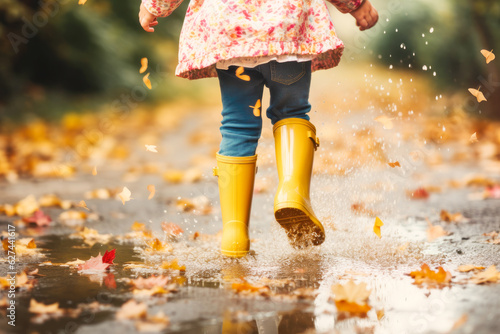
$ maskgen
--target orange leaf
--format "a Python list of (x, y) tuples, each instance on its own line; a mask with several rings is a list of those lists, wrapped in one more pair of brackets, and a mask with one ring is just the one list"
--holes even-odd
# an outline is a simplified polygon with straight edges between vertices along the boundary
[(155, 193), (155, 186), (153, 185), (149, 185), (148, 184), (147, 189), (150, 193), (148, 197), (148, 200), (152, 199), (154, 197)]
[(476, 270), (481, 270), (486, 268), (482, 266), (468, 265), (462, 265), (457, 268), (457, 270), (460, 272), (468, 272)]
[(143, 81), (146, 86), (150, 89), (152, 89), (151, 81), (150, 81), (149, 77), (150, 73), (148, 73), (143, 77)]
[(238, 67), (235, 73), (238, 78), (245, 81), (250, 81), (250, 77), (248, 75), (244, 75), (243, 72), (244, 72), (244, 68), (242, 67)]
[(170, 262), (166, 261), (163, 262), (161, 266), (162, 269), (167, 269), (174, 270), (185, 271), (186, 269), (185, 265), (181, 266), (179, 265), (177, 259), (175, 259)]
[(359, 304), (342, 300), (343, 301), (335, 301), (335, 305), (338, 311), (341, 312), (346, 312), (350, 313), (354, 315), (366, 315), (367, 312), (371, 310), (371, 306), (367, 304)]
[(33, 249), (37, 247), (35, 242), (34, 239), (30, 239), (32, 240), (27, 244), (27, 248)]
[(477, 135), (477, 134), (475, 131), (471, 136), (469, 140), (471, 142), (469, 143), (474, 143), (478, 142)]
[(253, 108), (253, 112), (254, 116), (259, 117), (261, 113), (260, 112), (261, 105), (261, 101), (259, 98), (255, 104), (255, 106), (250, 106), (248, 107)]
[(147, 70), (148, 66), (148, 59), (145, 57), (141, 59), (141, 69), (140, 67), (139, 73), (143, 73)]
[(381, 231), (380, 227), (384, 225), (382, 221), (381, 221), (379, 217), (376, 217), (373, 229), (374, 233), (380, 238), (381, 238)]
[(462, 220), (463, 218), (462, 214), (458, 213), (452, 214), (448, 212), (445, 210), (441, 210), (440, 217), (442, 221), (449, 222), (458, 222)]
[(495, 265), (492, 265), (489, 267), (484, 271), (478, 273), (470, 279), (470, 282), (476, 284), (491, 283), (495, 283), (500, 280), (500, 272), (497, 271)]
[(437, 271), (435, 272), (432, 270), (430, 268), (427, 264), (423, 264), (420, 271), (413, 271), (408, 275), (415, 279), (414, 284), (421, 284), (425, 283), (430, 285), (435, 284), (446, 284), (450, 282), (452, 276), (450, 272), (446, 271), (441, 267), (438, 267)]
[(161, 226), (164, 232), (168, 235), (172, 237), (177, 237), (183, 234), (184, 231), (183, 231), (181, 227), (174, 223), (161, 222)]
[(124, 187), (122, 191), (122, 192), (117, 195), (124, 205), (125, 203), (126, 202), (131, 200), (131, 194), (130, 190), (126, 187)]
[(489, 51), (484, 49), (480, 51), (481, 53), (485, 58), (487, 64), (495, 59), (495, 55), (493, 54), (493, 50)]
[(87, 206), (85, 201), (83, 200), (82, 200), (75, 206), (78, 207), (83, 208), (89, 211), (91, 210), (87, 207)]
[(429, 194), (427, 190), (423, 188), (419, 188), (413, 191), (407, 191), (407, 195), (412, 199), (427, 199), (429, 196)]
[(481, 93), (479, 89), (468, 88), (469, 92), (476, 98), (479, 103), (483, 101), (487, 101), (487, 100), (484, 96), (482, 92)]
[(79, 0), (78, 3), (79, 5), (83, 5), (88, 1), (86, 0)]
[(449, 235), (450, 233), (445, 230), (439, 225), (432, 225), (432, 223), (428, 220), (426, 221), (428, 222), (427, 237), (428, 241), (431, 242), (436, 239), (440, 237)]
[(393, 168), (397, 167), (401, 167), (400, 163), (397, 161), (393, 163), (389, 162), (388, 165)]

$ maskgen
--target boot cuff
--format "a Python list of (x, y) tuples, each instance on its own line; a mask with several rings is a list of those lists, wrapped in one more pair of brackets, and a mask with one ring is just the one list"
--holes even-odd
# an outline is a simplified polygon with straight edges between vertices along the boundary
[(307, 120), (299, 118), (286, 118), (288, 119), (283, 119), (274, 124), (273, 128), (273, 132), (274, 132), (281, 126), (287, 125), (298, 124), (306, 126), (311, 129), (314, 133), (316, 133), (316, 129), (314, 125), (310, 122)]

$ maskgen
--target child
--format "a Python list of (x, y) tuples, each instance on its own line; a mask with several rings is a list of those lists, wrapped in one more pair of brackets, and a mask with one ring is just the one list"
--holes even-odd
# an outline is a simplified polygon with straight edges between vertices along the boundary
[[(309, 121), (308, 111), (312, 110), (308, 100), (312, 71), (334, 67), (339, 63), (344, 45), (337, 37), (324, 0), (190, 0), (180, 37), (179, 58), (176, 75), (184, 78), (193, 79), (218, 76), (223, 104), (220, 149), (216, 155), (217, 165), (214, 172), (218, 179), (223, 225), (221, 253), (229, 257), (243, 257), (249, 252), (248, 228), (257, 158), (255, 154), (262, 127), (260, 108), (264, 85), (270, 90), (270, 105), (266, 112), (273, 125), (279, 184), (274, 203), (275, 218), (285, 230), (293, 247), (300, 248), (320, 244), (325, 240), (324, 228), (313, 212), (310, 202), (309, 192), (314, 152), (319, 145), (315, 127)], [(342, 12), (351, 14), (362, 31), (371, 27), (379, 20), (377, 12), (368, 0), (328, 0)], [(158, 23), (157, 18), (170, 15), (183, 0), (142, 0), (139, 16), (140, 23), (144, 30), (152, 32)]]

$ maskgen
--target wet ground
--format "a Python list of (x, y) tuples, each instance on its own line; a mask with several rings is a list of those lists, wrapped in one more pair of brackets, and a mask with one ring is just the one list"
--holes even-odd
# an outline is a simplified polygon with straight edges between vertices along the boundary
[[(22, 289), (16, 292), (16, 327), (9, 326), (4, 318), (0, 324), (0, 331), (12, 333), (135, 333), (134, 321), (116, 321), (115, 312), (131, 297), (146, 303), (150, 315), (162, 310), (171, 321), (164, 333), (447, 333), (466, 314), (466, 321), (452, 333), (497, 333), (500, 322), (500, 284), (475, 285), (469, 282), (470, 274), (457, 271), (458, 265), (471, 264), (481, 266), (500, 265), (500, 245), (487, 243), (483, 233), (500, 230), (500, 200), (479, 198), (485, 187), (466, 185), (473, 178), (500, 182), (498, 161), (466, 159), (456, 162), (447, 158), (455, 150), (462, 149), (455, 143), (421, 145), (421, 141), (396, 129), (386, 130), (373, 120), (373, 115), (354, 110), (341, 114), (320, 114), (328, 105), (322, 102), (312, 116), (322, 143), (316, 155), (312, 200), (316, 212), (326, 227), (326, 242), (319, 247), (301, 251), (294, 250), (273, 218), (273, 198), (277, 183), (270, 126), (265, 129), (259, 149), (259, 168), (251, 218), (252, 255), (240, 260), (225, 259), (219, 253), (220, 213), (216, 180), (210, 170), (217, 145), (218, 109), (190, 111), (175, 128), (160, 136), (157, 143), (160, 153), (145, 152), (142, 145), (133, 146), (131, 157), (123, 161), (108, 161), (98, 166), (98, 175), (86, 172), (89, 162), (73, 177), (66, 179), (21, 179), (15, 183), (1, 182), (1, 203), (15, 203), (30, 194), (38, 198), (49, 193), (77, 202), (84, 198), (90, 211), (79, 209), (94, 218), (76, 225), (56, 219), (63, 210), (58, 208), (43, 208), (56, 221), (47, 227), (17, 227), (18, 237), (33, 237), (39, 250), (36, 256), (18, 256), (17, 271), (39, 269), (32, 290)], [(366, 283), (370, 291), (369, 304), (372, 308), (365, 317), (346, 317), (336, 311), (331, 290), (332, 284), (350, 281)], [(144, 239), (123, 239), (135, 221), (145, 223), (161, 241), (166, 239), (160, 223), (164, 221), (176, 223), (185, 231), (180, 240), (171, 243), (173, 251), (160, 254), (149, 254)], [(134, 296), (126, 279), (164, 273), (179, 285), (177, 293), (144, 298)], [(78, 259), (86, 259), (116, 248), (115, 263), (110, 271), (102, 274), (86, 274), (60, 264)], [(452, 283), (438, 288), (415, 285), (407, 274), (419, 268), (425, 262), (433, 268), (440, 266), (453, 274)], [(40, 323), (28, 310), (30, 298), (47, 304), (59, 302), (61, 308), (83, 308), (79, 315), (49, 319)], [(159, 172), (146, 172), (151, 161), (158, 165), (183, 170), (195, 168), (203, 173), (200, 182), (167, 183)], [(85, 199), (84, 192), (99, 188), (120, 188), (124, 186), (130, 188), (133, 199), (124, 205), (117, 199)], [(270, 286), (271, 296), (243, 296), (232, 289), (232, 284), (242, 279)], [(112, 236), (108, 242), (90, 245), (69, 236), (82, 225)], [(429, 221), (451, 233), (429, 243), (426, 237)], [(446, 223), (439, 220), (442, 209), (461, 213), (466, 219), (457, 223)], [(185, 272), (160, 270), (160, 262), (174, 260), (186, 267)], [(412, 199), (408, 192), (424, 186), (431, 190), (427, 199)], [(316, 295), (312, 298), (287, 298), (300, 288), (311, 288)], [(194, 211), (186, 212), (176, 203), (179, 198), (189, 198), (195, 205)], [(380, 239), (372, 232), (375, 215), (384, 221)], [(145, 187), (150, 184), (156, 184), (156, 194), (150, 201)], [(0, 216), (1, 229), (19, 218)], [(389, 168), (383, 159), (401, 162), (402, 168)], [(315, 100), (323, 101), (326, 90), (317, 90)], [(142, 263), (145, 267), (129, 269), (126, 263)], [(352, 204), (366, 205), (365, 210), (353, 210)], [(2, 265), (0, 276), (6, 276), (7, 266)], [(195, 240), (191, 237), (196, 232), (203, 234)], [(96, 301), (101, 305), (94, 308), (88, 306)], [(49, 260), (53, 265), (40, 264)]]

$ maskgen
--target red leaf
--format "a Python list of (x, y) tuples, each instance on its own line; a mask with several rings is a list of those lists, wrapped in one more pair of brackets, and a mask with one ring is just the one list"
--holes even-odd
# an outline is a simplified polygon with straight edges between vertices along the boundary
[(23, 221), (27, 223), (32, 223), (37, 225), (38, 226), (45, 226), (49, 225), (52, 220), (52, 219), (41, 210), (40, 211), (39, 209), (34, 212), (32, 216), (23, 218)]
[(116, 289), (117, 285), (116, 284), (115, 277), (113, 273), (108, 273), (106, 277), (104, 279), (104, 284), (107, 288), (112, 289)]
[(114, 250), (108, 251), (110, 252), (106, 251), (102, 258), (102, 262), (104, 263), (113, 264), (113, 260), (115, 259), (115, 255), (116, 249), (112, 249)]
[(96, 257), (92, 257), (83, 264), (79, 264), (78, 269), (79, 271), (86, 270), (106, 270), (111, 265), (108, 263), (103, 263), (102, 259), (104, 258), (100, 254)]

